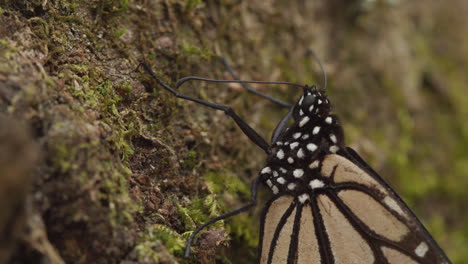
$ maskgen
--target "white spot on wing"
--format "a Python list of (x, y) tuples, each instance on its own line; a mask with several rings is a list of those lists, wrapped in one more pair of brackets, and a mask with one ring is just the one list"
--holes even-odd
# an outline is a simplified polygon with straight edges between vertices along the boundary
[(397, 203), (395, 200), (388, 196), (386, 196), (383, 200), (384, 203), (391, 209), (395, 211), (402, 216), (406, 217), (406, 215), (401, 208)]
[(298, 139), (301, 135), (301, 134), (299, 131), (298, 133), (294, 133), (293, 136), (294, 139)]
[(303, 140), (305, 140), (309, 138), (309, 135), (308, 134), (304, 134), (302, 137)]
[(324, 187), (324, 185), (325, 185), (323, 181), (317, 179), (313, 179), (315, 180), (310, 181), (309, 186), (312, 188), (310, 189), (315, 189)]
[(290, 157), (287, 159), (288, 163), (292, 164), (293, 162), (294, 164), (294, 159)]
[(269, 187), (271, 188), (273, 186), (271, 180), (268, 179), (266, 182)]
[(318, 103), (319, 105), (322, 104), (322, 100), (318, 99)]
[(304, 174), (304, 173), (303, 169), (295, 169), (293, 172), (294, 177), (299, 178), (303, 176)]
[(313, 135), (315, 135), (319, 133), (320, 129), (320, 128), (321, 127), (317, 126), (315, 127), (314, 127), (313, 131)]
[(305, 194), (303, 194), (298, 197), (300, 202), (303, 203), (310, 198), (309, 195), (304, 193)]
[(271, 168), (270, 167), (266, 167), (262, 169), (261, 174), (266, 174), (269, 173), (267, 174), (271, 173)]
[(277, 142), (276, 143), (277, 146), (282, 146), (283, 144), (284, 143), (279, 141)]
[(277, 171), (273, 171), (273, 175), (274, 177), (278, 177), (279, 175)]
[(331, 124), (332, 122), (332, 118), (331, 117), (327, 117), (325, 120), (326, 123)]
[(425, 242), (421, 242), (416, 248), (414, 251), (417, 256), (422, 258), (422, 256), (423, 258), (429, 249), (428, 246)]
[(290, 190), (291, 190), (295, 189), (296, 185), (295, 183), (292, 183), (288, 184), (287, 188)]
[(304, 116), (306, 117), (303, 117), (299, 123), (299, 127), (303, 127), (310, 119), (308, 116)]
[(314, 105), (311, 105), (308, 110), (310, 112), (312, 112), (314, 108)]
[(335, 146), (331, 146), (329, 150), (331, 151), (329, 152), (336, 153), (339, 149), (339, 147)]
[(278, 169), (283, 173), (287, 173), (287, 170), (281, 167)]
[(334, 134), (330, 134), (329, 136), (331, 140), (333, 143), (337, 143), (337, 139), (335, 135)]

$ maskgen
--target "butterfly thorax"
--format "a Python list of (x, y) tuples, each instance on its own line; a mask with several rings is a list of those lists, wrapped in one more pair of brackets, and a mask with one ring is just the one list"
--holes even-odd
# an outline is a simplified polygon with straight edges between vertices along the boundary
[(327, 180), (320, 176), (319, 169), (320, 159), (330, 153), (337, 153), (343, 145), (343, 135), (341, 126), (338, 123), (336, 116), (331, 114), (331, 108), (330, 103), (323, 91), (319, 91), (314, 87), (305, 87), (304, 93), (295, 105), (293, 112), (294, 123), (283, 131), (275, 142), (270, 147), (270, 154), (267, 159), (267, 164), (260, 173), (263, 182), (271, 189), (274, 194), (283, 193), (287, 193), (299, 197), (299, 200), (307, 200), (310, 192), (323, 187), (327, 185)]

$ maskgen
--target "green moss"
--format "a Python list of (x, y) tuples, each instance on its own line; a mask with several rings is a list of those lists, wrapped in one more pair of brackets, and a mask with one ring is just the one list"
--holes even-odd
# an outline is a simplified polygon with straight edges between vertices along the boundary
[(186, 56), (194, 55), (199, 56), (203, 59), (206, 60), (210, 60), (213, 55), (212, 51), (207, 49), (203, 49), (192, 44), (186, 41), (183, 41), (182, 45), (182, 49)]
[[(17, 51), (17, 49), (10, 45), (9, 45), (8, 41), (4, 39), (0, 39), (0, 55), (2, 59), (7, 60), (11, 59), (16, 53)], [(2, 66), (4, 65), (2, 62)]]
[(259, 240), (259, 234), (255, 224), (252, 223), (252, 218), (247, 214), (241, 214), (231, 218), (229, 221), (228, 230), (231, 237), (236, 240), (241, 242), (244, 247), (254, 249), (258, 246)]
[[(189, 205), (185, 207), (178, 206), (179, 215), (183, 221), (185, 226), (186, 226), (187, 230), (193, 230), (197, 226), (206, 222), (211, 219), (220, 215), (220, 212), (217, 195), (211, 194), (200, 199), (196, 199)], [(223, 221), (220, 221), (216, 223), (215, 222), (214, 226), (223, 227), (224, 225)]]
[(115, 33), (114, 31), (113, 37), (117, 39), (118, 38), (119, 38), (125, 34), (126, 30), (125, 28), (122, 28), (118, 29)]
[(45, 39), (49, 36), (50, 32), (49, 26), (47, 22), (43, 19), (38, 17), (34, 17), (28, 20), (28, 21), (31, 26), (31, 27), (36, 34), (42, 38)]
[(208, 172), (205, 176), (205, 180), (207, 185), (208, 185), (209, 189), (212, 193), (222, 193), (226, 194), (231, 195), (238, 193), (245, 197), (249, 197), (248, 196), (250, 192), (248, 186), (244, 183), (237, 177), (226, 171), (225, 173), (221, 174), (216, 173), (212, 172)]
[(142, 234), (144, 234), (140, 240), (135, 247), (134, 251), (137, 256), (138, 260), (143, 263), (149, 262), (160, 263), (163, 258), (167, 258), (168, 256), (163, 256), (164, 253), (161, 253), (160, 245), (164, 245), (168, 252), (175, 255), (182, 255), (185, 244), (185, 240), (178, 233), (164, 225), (155, 224), (155, 225), (148, 226), (147, 230)]
[(184, 5), (184, 11), (185, 13), (189, 13), (191, 12), (198, 7), (200, 7), (203, 3), (203, 1), (201, 0), (185, 0)]
[(197, 152), (196, 152), (192, 150), (188, 152), (184, 161), (184, 166), (187, 170), (191, 170), (192, 169), (196, 166), (199, 161), (197, 157)]

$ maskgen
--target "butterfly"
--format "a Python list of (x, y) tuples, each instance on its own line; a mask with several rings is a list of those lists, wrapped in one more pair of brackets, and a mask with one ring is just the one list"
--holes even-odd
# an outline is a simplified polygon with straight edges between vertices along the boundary
[[(228, 106), (213, 103), (179, 93), (176, 89), (185, 82), (191, 80), (200, 80), (212, 82), (267, 83), (275, 82), (216, 80), (197, 77), (185, 77), (177, 82), (174, 89), (160, 79), (146, 63), (141, 63), (145, 70), (164, 88), (177, 97), (198, 103), (214, 109), (223, 111), (232, 118), (245, 134), (267, 154), (266, 163), (251, 185), (252, 200), (243, 207), (210, 220), (195, 230), (189, 239), (186, 250), (186, 257), (190, 252), (190, 247), (196, 234), (210, 224), (248, 210), (257, 204), (257, 190), (262, 184), (271, 190), (273, 195), (263, 207), (258, 254), (258, 264), (300, 264), (367, 263), (398, 264), (405, 263), (434, 264), (451, 263), (443, 251), (409, 208), (388, 184), (352, 149), (346, 146), (343, 130), (338, 118), (332, 111), (331, 103), (326, 94), (326, 76), (324, 88), (319, 89), (315, 86), (300, 85), (284, 82), (280, 84), (302, 87), (302, 94), (295, 104), (291, 105), (244, 86), (249, 91), (289, 108), (289, 112), (282, 118), (273, 132), (271, 143), (267, 142)], [(229, 65), (225, 62), (231, 73), (237, 79)]]

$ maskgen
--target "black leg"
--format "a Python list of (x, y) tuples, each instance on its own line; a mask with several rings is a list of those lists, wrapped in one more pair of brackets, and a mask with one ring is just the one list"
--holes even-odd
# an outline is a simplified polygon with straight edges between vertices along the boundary
[(243, 212), (256, 205), (257, 203), (257, 193), (259, 185), (260, 180), (260, 176), (257, 176), (254, 180), (251, 186), (251, 199), (249, 203), (236, 210), (230, 212), (214, 218), (195, 229), (189, 238), (185, 249), (185, 257), (188, 257), (190, 254), (190, 248), (193, 242), (194, 237), (203, 229), (208, 226), (218, 221), (223, 220), (230, 217), (238, 214)]
[(272, 144), (276, 143), (277, 140), (279, 136), (280, 135), (284, 132), (288, 125), (293, 115), (294, 106), (293, 105), (290, 109), (290, 110), (280, 121), (275, 129), (272, 134), (271, 141)]
[(178, 98), (180, 98), (198, 103), (205, 106), (210, 107), (217, 110), (223, 111), (224, 113), (232, 118), (244, 133), (251, 140), (258, 146), (263, 149), (267, 153), (269, 153), (269, 144), (252, 128), (244, 121), (239, 117), (231, 107), (224, 105), (213, 103), (200, 99), (189, 96), (178, 92), (174, 89), (161, 80), (152, 70), (149, 65), (144, 62), (143, 61), (140, 65), (165, 89), (170, 92)]

